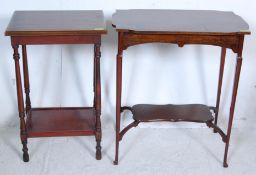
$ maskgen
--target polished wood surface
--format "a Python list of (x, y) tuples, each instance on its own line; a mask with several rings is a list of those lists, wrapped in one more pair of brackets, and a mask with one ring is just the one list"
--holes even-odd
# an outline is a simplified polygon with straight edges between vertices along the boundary
[(94, 130), (96, 123), (96, 112), (94, 108), (32, 108), (28, 114), (27, 123), (27, 127), (28, 137), (32, 137), (67, 136), (73, 136), (90, 135), (94, 135), (95, 130)]
[(176, 105), (168, 104), (170, 105), (158, 105), (142, 104), (139, 104), (132, 106), (131, 112), (132, 110), (134, 120), (141, 122), (145, 122), (164, 121), (173, 121), (171, 122), (186, 121), (204, 123), (215, 120), (211, 112), (209, 107), (205, 105), (199, 104)]
[[(244, 39), (245, 35), (250, 33), (248, 24), (240, 17), (231, 12), (187, 10), (118, 10), (113, 16), (113, 25), (118, 33), (118, 50), (116, 58), (117, 60), (116, 83), (116, 148), (114, 164), (118, 165), (119, 157), (119, 143), (122, 139), (125, 133), (132, 128), (138, 126), (139, 122), (168, 121), (175, 122), (179, 121), (200, 122), (205, 123), (208, 127), (213, 128), (214, 132), (219, 134), (225, 144), (225, 149), (224, 153), (223, 166), (228, 168), (227, 158), (235, 107), (236, 98), (242, 62), (242, 55)], [(192, 105), (160, 105), (138, 104), (131, 107), (127, 106), (121, 106), (122, 102), (122, 77), (123, 51), (132, 46), (146, 43), (161, 43), (176, 44), (181, 47), (187, 44), (199, 44), (217, 46), (221, 47), (221, 53), (217, 97), (216, 102), (216, 106), (207, 107), (206, 105), (197, 104), (196, 106)], [(227, 131), (226, 133), (217, 125), (218, 116), (220, 104), (222, 83), (223, 79), (226, 49), (230, 49), (237, 55), (236, 62), (236, 68), (234, 76), (234, 80)], [(124, 110), (128, 110), (132, 112), (134, 121), (121, 130), (121, 114)]]
[(178, 10), (142, 9), (137, 10), (118, 10), (113, 14), (112, 21), (113, 26), (119, 31), (123, 30), (127, 30), (139, 32), (145, 32), (178, 33), (198, 34), (201, 33), (214, 35), (217, 34), (232, 34), (236, 33), (243, 34), (248, 34), (250, 33), (248, 24), (239, 16), (231, 12), (208, 10)]
[[(101, 35), (106, 33), (105, 24), (102, 11), (19, 11), (14, 13), (13, 17), (7, 29), (5, 34), (11, 36), (11, 44), (14, 52), (13, 57), (15, 64), (17, 91), (18, 108), (20, 121), (20, 136), (22, 144), (23, 158), (24, 163), (29, 161), (29, 157), (27, 144), (28, 138), (33, 137), (73, 136), (77, 136), (94, 135), (96, 140), (96, 159), (101, 160), (101, 139), (102, 135), (100, 118), (101, 114), (101, 93), (100, 70), (100, 63), (101, 53), (100, 49), (101, 43)], [(32, 108), (30, 93), (29, 70), (26, 45), (41, 45), (43, 44), (94, 44), (94, 69), (93, 74), (94, 98), (93, 107), (67, 108)], [(19, 46), (22, 46), (23, 73), (24, 80), (25, 100), (26, 107), (24, 107), (24, 102), (22, 86), (23, 83), (21, 77)]]
[(27, 135), (26, 124), (25, 120), (26, 114), (24, 108), (24, 102), (23, 97), (22, 84), (20, 67), (19, 60), (20, 62), (20, 58), (19, 49), (18, 51), (19, 46), (17, 45), (12, 45), (13, 51), (13, 57), (15, 64), (16, 83), (17, 93), (17, 98), (19, 115), (20, 123), (20, 137), (22, 145), (23, 157), (23, 161), (28, 163), (29, 159), (27, 144)]
[(106, 25), (104, 19), (103, 12), (99, 10), (92, 10), (90, 11), (15, 11), (8, 26), (6, 30), (5, 35), (10, 36), (41, 36), (46, 35), (44, 36), (53, 35), (74, 35), (97, 34), (106, 34)]

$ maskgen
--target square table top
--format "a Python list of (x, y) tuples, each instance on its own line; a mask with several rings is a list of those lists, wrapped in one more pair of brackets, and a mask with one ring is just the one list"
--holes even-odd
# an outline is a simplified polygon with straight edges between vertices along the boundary
[(36, 36), (59, 35), (76, 35), (97, 34), (106, 34), (106, 24), (105, 24), (103, 12), (99, 10), (82, 10), (80, 11), (15, 11), (7, 28), (5, 34), (7, 36)]
[(118, 10), (113, 14), (112, 19), (112, 23), (118, 32), (119, 31), (147, 32), (166, 33), (206, 34), (216, 35), (227, 34), (250, 34), (249, 27), (247, 23), (239, 16), (231, 12), (220, 11), (210, 10), (180, 10), (146, 9), (134, 9), (132, 10)]

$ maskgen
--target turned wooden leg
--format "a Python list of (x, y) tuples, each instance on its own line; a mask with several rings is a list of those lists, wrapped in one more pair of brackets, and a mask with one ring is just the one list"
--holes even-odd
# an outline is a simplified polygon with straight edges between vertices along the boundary
[(31, 108), (30, 93), (29, 75), (28, 69), (27, 54), (26, 45), (22, 45), (22, 49), (23, 65), (24, 79), (24, 83), (26, 98), (25, 103), (26, 101), (26, 113), (28, 113), (28, 112)]
[(119, 33), (118, 40), (118, 48), (117, 61), (116, 70), (117, 68), (116, 75), (116, 144), (115, 157), (114, 164), (117, 165), (118, 163), (119, 143), (120, 139), (120, 124), (121, 106), (121, 98), (122, 80), (122, 56), (123, 52), (121, 42), (122, 38), (122, 34), (120, 33)]
[(96, 54), (97, 56), (96, 51), (96, 47), (94, 44), (94, 54), (93, 69), (93, 86), (94, 96), (93, 103), (93, 107), (96, 108), (96, 69), (97, 71), (96, 67), (98, 67), (96, 65), (97, 61)]
[(23, 147), (23, 160), (24, 162), (28, 162), (29, 161), (29, 157), (27, 145), (27, 133), (25, 119), (24, 105), (22, 87), (21, 77), (19, 61), (20, 58), (18, 50), (18, 45), (12, 45), (14, 52), (13, 56), (15, 63), (16, 78), (17, 94), (18, 106), (20, 122), (20, 136)]
[[(214, 113), (215, 111), (215, 117), (214, 124), (217, 125), (218, 119), (219, 108), (220, 102), (221, 93), (223, 78), (224, 69), (225, 61), (226, 52), (226, 48), (222, 48), (221, 50), (221, 54), (220, 65), (219, 72), (218, 87), (217, 98), (216, 103), (216, 107)], [(215, 134), (217, 131), (214, 130)]]
[(100, 43), (96, 44), (94, 46), (95, 62), (97, 63), (94, 63), (95, 67), (95, 73), (96, 79), (93, 81), (96, 81), (96, 85), (95, 89), (96, 97), (95, 104), (96, 102), (96, 144), (97, 142), (96, 149), (96, 159), (99, 160), (100, 160), (102, 156), (101, 151), (101, 140), (102, 136), (101, 125), (100, 117), (101, 113), (101, 92), (100, 67), (100, 59), (101, 55), (100, 48)]
[(231, 102), (229, 118), (228, 125), (227, 134), (227, 138), (225, 148), (224, 158), (223, 165), (224, 167), (228, 167), (227, 158), (229, 145), (231, 133), (232, 126), (234, 114), (236, 100), (237, 92), (239, 81), (240, 73), (242, 62), (242, 55), (243, 43), (244, 37), (240, 37), (239, 48), (238, 55), (237, 53), (236, 66), (234, 79), (233, 88), (232, 97)]

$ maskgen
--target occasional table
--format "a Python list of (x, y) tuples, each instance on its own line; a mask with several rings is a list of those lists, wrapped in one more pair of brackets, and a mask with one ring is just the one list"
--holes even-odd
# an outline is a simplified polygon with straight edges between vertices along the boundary
[[(16, 80), (17, 89), (18, 107), (20, 122), (20, 136), (23, 147), (23, 161), (28, 163), (29, 159), (27, 144), (27, 138), (38, 137), (67, 136), (95, 136), (97, 144), (96, 147), (96, 159), (101, 159), (101, 124), (100, 120), (101, 110), (101, 94), (100, 71), (100, 57), (101, 35), (107, 32), (104, 20), (103, 11), (93, 11), (15, 11), (4, 35), (11, 37), (11, 44), (14, 51), (13, 57), (15, 62)], [(52, 108), (33, 108), (30, 99), (30, 87), (26, 45), (45, 45), (52, 44), (94, 44), (94, 50), (94, 102), (92, 107), (70, 107), (64, 108), (60, 107)], [(21, 74), (19, 60), (20, 58), (18, 46), (22, 46), (23, 73), (24, 77), (25, 101), (26, 106), (24, 107), (22, 84)]]
[[(116, 152), (114, 164), (118, 164), (119, 143), (122, 139), (125, 133), (130, 129), (137, 126), (141, 122), (151, 122), (168, 121), (172, 122), (185, 121), (191, 122), (204, 123), (209, 127), (213, 128), (215, 132), (219, 133), (225, 145), (225, 149), (223, 166), (227, 168), (227, 157), (235, 106), (237, 92), (242, 60), (242, 53), (244, 40), (244, 36), (250, 33), (248, 24), (243, 19), (232, 12), (193, 10), (118, 10), (113, 14), (112, 23), (118, 33), (118, 44), (116, 80)], [(212, 45), (221, 47), (221, 53), (217, 96), (216, 105), (212, 106), (208, 106), (203, 104), (194, 104), (178, 105), (170, 104), (164, 105), (142, 104), (137, 104), (133, 106), (121, 106), (122, 72), (122, 67), (123, 51), (129, 47), (144, 43), (167, 43), (176, 44), (181, 47), (186, 44), (197, 44)], [(236, 60), (236, 65), (234, 78), (232, 96), (227, 132), (225, 134), (217, 125), (220, 100), (222, 83), (225, 61), (226, 49), (230, 49), (237, 55)], [(120, 132), (120, 115), (124, 110), (128, 110), (132, 112), (134, 121), (122, 130)]]

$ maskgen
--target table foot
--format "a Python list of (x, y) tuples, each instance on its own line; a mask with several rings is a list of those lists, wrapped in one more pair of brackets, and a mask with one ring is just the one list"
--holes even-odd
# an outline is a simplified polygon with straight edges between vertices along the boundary
[(96, 158), (97, 160), (101, 160), (102, 157), (101, 150), (96, 150)]
[(23, 161), (25, 162), (29, 162), (29, 157), (28, 153), (23, 153)]
[(23, 149), (22, 148), (23, 154), (23, 160), (24, 162), (28, 162), (29, 161), (29, 157), (27, 145), (27, 141), (22, 141)]
[(102, 156), (101, 149), (102, 149), (101, 144), (101, 129), (98, 129), (97, 133), (96, 131), (96, 158), (97, 160), (101, 160)]
[(115, 164), (113, 165), (118, 165), (118, 161), (116, 160), (112, 162)]
[(224, 169), (225, 168), (229, 167), (228, 166), (228, 165), (225, 161), (223, 164)]

